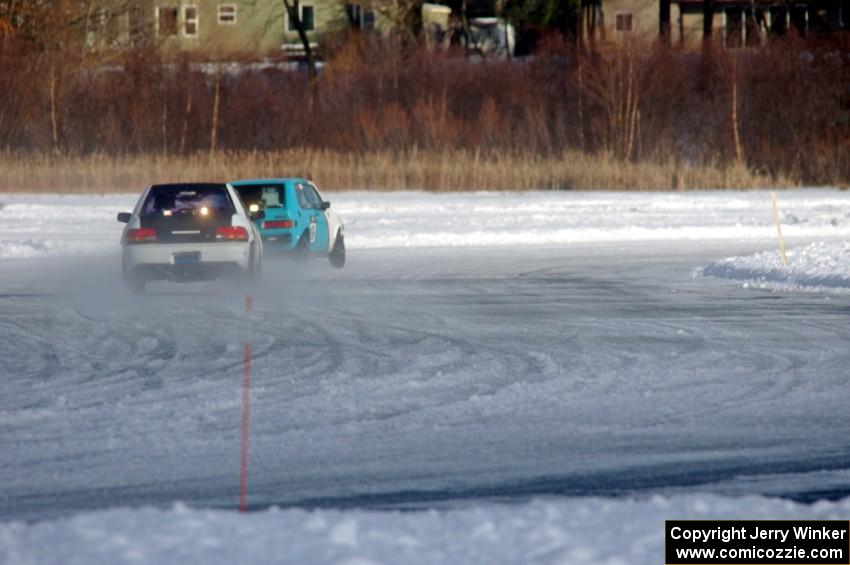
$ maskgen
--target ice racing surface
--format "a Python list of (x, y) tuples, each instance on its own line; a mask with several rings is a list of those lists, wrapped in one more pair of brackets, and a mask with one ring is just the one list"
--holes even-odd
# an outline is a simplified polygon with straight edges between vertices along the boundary
[(85, 511), (146, 505), (168, 509), (178, 500), (196, 508), (232, 508), (237, 504), (243, 344), (253, 343), (250, 454), (250, 505), (257, 509), (278, 506), (378, 509), (452, 508), (553, 496), (779, 495), (803, 501), (850, 496), (850, 303), (846, 240), (850, 237), (850, 194), (809, 190), (779, 195), (794, 277), (790, 286), (776, 274), (776, 244), (768, 193), (619, 194), (544, 193), (501, 194), (341, 193), (330, 198), (346, 222), (349, 263), (342, 272), (315, 260), (305, 270), (288, 261), (267, 262), (252, 314), (244, 314), (245, 289), (233, 283), (151, 284), (149, 295), (134, 298), (120, 286), (117, 212), (131, 208), (133, 197), (3, 196), (0, 220), (0, 520), (52, 519)]

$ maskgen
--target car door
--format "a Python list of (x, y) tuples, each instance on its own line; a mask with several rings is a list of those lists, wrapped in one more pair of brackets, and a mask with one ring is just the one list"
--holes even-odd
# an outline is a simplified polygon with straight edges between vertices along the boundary
[(324, 211), (323, 203), (314, 186), (310, 184), (301, 184), (301, 191), (308, 207), (305, 207), (305, 212), (309, 211), (308, 242), (308, 246), (311, 251), (327, 251), (328, 247), (328, 223)]
[(342, 224), (341, 220), (330, 208), (330, 203), (326, 201), (318, 189), (315, 185), (311, 185), (315, 191), (321, 204), (322, 213), (327, 224), (328, 242), (328, 251), (330, 252), (334, 245), (337, 234), (342, 232)]
[(294, 199), (296, 208), (292, 211), (296, 221), (296, 230), (294, 234), (293, 245), (297, 245), (302, 237), (306, 237), (308, 248), (311, 246), (316, 234), (315, 217), (315, 212), (312, 207), (312, 203), (308, 199), (304, 183), (296, 182), (293, 188), (295, 199)]

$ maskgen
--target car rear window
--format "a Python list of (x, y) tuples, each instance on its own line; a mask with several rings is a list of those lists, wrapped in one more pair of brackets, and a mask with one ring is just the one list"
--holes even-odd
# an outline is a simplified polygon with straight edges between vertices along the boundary
[(142, 207), (141, 216), (158, 215), (176, 215), (214, 212), (220, 214), (233, 214), (235, 210), (225, 185), (161, 185), (152, 187)]
[(235, 187), (240, 197), (247, 208), (254, 204), (258, 205), (260, 209), (267, 208), (279, 208), (285, 206), (284, 188), (283, 184), (277, 183), (271, 183), (267, 184), (245, 185)]

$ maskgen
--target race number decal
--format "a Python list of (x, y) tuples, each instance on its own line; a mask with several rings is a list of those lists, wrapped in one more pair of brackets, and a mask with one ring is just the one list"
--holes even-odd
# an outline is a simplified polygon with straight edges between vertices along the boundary
[(309, 241), (311, 244), (315, 243), (317, 234), (317, 228), (316, 217), (314, 216), (310, 217), (309, 233)]

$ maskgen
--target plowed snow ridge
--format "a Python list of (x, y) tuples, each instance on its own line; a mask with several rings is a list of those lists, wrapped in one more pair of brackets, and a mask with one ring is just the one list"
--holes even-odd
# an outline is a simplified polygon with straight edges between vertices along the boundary
[(732, 257), (717, 261), (696, 270), (694, 274), (741, 281), (744, 287), (749, 287), (791, 291), (850, 293), (850, 242), (817, 242), (787, 251), (788, 266), (784, 265), (779, 252), (774, 250), (761, 252), (742, 257)]

